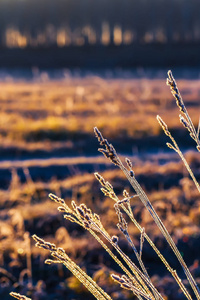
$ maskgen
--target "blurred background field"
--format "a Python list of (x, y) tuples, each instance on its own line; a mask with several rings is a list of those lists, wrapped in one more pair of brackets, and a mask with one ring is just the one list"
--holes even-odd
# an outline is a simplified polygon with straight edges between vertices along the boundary
[[(134, 195), (123, 174), (98, 153), (98, 143), (94, 136), (93, 127), (97, 126), (112, 144), (123, 159), (127, 156), (132, 160), (137, 179), (145, 190), (175, 241), (195, 277), (200, 282), (199, 252), (200, 242), (200, 212), (199, 195), (177, 155), (164, 144), (168, 141), (162, 132), (156, 120), (156, 114), (161, 115), (179, 144), (199, 181), (199, 157), (193, 141), (179, 122), (179, 111), (165, 82), (168, 69), (172, 69), (185, 103), (196, 127), (199, 120), (199, 109), (200, 87), (199, 77), (200, 1), (168, 1), (168, 5), (162, 0), (136, 1), (63, 1), (1, 0), (0, 5), (0, 298), (10, 300), (9, 291), (16, 291), (36, 299), (90, 299), (88, 292), (63, 267), (44, 265), (48, 252), (35, 248), (31, 235), (35, 234), (62, 247), (115, 299), (134, 299), (131, 295), (121, 290), (110, 278), (110, 270), (120, 271), (103, 251), (93, 238), (72, 223), (66, 222), (48, 197), (50, 192), (62, 197), (69, 203), (73, 199), (79, 203), (83, 202), (100, 216), (109, 233), (119, 235), (122, 248), (135, 261), (134, 255), (116, 228), (117, 218), (111, 201), (103, 196), (93, 174), (96, 170), (112, 183), (117, 194), (121, 195), (124, 188)], [(173, 281), (147, 243), (144, 243), (143, 258), (154, 283), (167, 299), (183, 299)], [(138, 199), (134, 198), (131, 203), (134, 214), (173, 267), (184, 277), (181, 270), (162, 237)], [(141, 236), (131, 224), (129, 230), (137, 247)]]
[[(200, 165), (193, 141), (187, 137), (187, 133), (178, 120), (178, 109), (163, 79), (135, 78), (130, 79), (116, 78), (108, 79), (92, 75), (83, 77), (69, 77), (61, 80), (40, 80), (24, 81), (13, 78), (12, 82), (1, 82), (0, 138), (1, 142), (0, 181), (0, 200), (1, 290), (2, 296), (6, 300), (9, 291), (13, 289), (34, 295), (38, 299), (60, 299), (66, 295), (75, 299), (83, 299), (85, 291), (66, 271), (59, 267), (45, 266), (43, 262), (46, 254), (34, 248), (34, 244), (30, 236), (34, 233), (60, 245), (85, 268), (107, 288), (114, 298), (125, 297), (116, 286), (112, 285), (108, 274), (114, 265), (93, 239), (76, 226), (68, 223), (56, 209), (56, 205), (47, 198), (50, 192), (65, 198), (68, 204), (73, 198), (79, 203), (84, 202), (101, 216), (110, 233), (118, 234), (115, 221), (117, 221), (111, 200), (104, 198), (94, 177), (93, 172), (98, 171), (113, 184), (117, 193), (121, 194), (124, 188), (133, 193), (122, 174), (97, 152), (98, 144), (94, 136), (93, 127), (97, 126), (115, 147), (122, 157), (128, 155), (133, 162), (136, 176), (148, 194), (172, 235), (180, 246), (181, 251), (189, 265), (193, 265), (195, 274), (199, 276), (198, 260), (200, 212), (199, 196), (176, 154), (165, 146), (166, 138), (161, 131), (156, 121), (156, 113), (161, 114), (181, 146), (198, 180)], [(132, 201), (132, 207), (137, 218), (174, 266), (178, 267), (159, 232), (137, 198)], [(198, 80), (191, 80), (180, 79), (178, 83), (188, 109), (197, 126), (200, 88)], [(144, 245), (144, 259), (156, 282), (165, 269), (150, 250), (148, 245)], [(160, 290), (165, 290), (166, 296), (169, 292), (168, 285), (172, 283), (170, 278), (164, 277), (163, 281), (159, 279)], [(130, 225), (130, 231), (137, 246), (139, 242), (139, 234), (135, 228)], [(121, 237), (122, 246), (134, 260), (134, 256)], [(170, 289), (169, 299), (176, 299), (177, 293)]]

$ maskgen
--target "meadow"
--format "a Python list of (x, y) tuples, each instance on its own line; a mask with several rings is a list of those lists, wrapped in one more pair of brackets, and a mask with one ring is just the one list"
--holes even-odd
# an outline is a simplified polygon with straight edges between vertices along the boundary
[[(119, 235), (121, 248), (135, 262), (134, 254), (116, 228), (117, 217), (111, 200), (100, 192), (100, 186), (93, 173), (97, 171), (112, 183), (117, 195), (121, 195), (124, 188), (132, 194), (131, 189), (124, 175), (102, 156), (97, 153), (98, 143), (94, 136), (93, 128), (97, 126), (103, 134), (114, 146), (122, 159), (128, 155), (132, 162), (137, 179), (148, 195), (156, 210), (175, 241), (197, 282), (200, 283), (199, 251), (200, 243), (200, 214), (199, 195), (177, 154), (165, 146), (167, 139), (156, 120), (156, 114), (161, 115), (178, 142), (198, 181), (200, 164), (194, 141), (189, 137), (186, 130), (179, 122), (179, 111), (171, 94), (163, 79), (106, 79), (96, 76), (90, 76), (83, 78), (68, 78), (61, 80), (49, 80), (45, 75), (41, 80), (29, 81), (20, 81), (10, 80), (0, 83), (0, 250), (0, 299), (10, 299), (9, 291), (19, 292), (35, 299), (93, 299), (84, 287), (61, 265), (48, 266), (43, 263), (49, 254), (35, 247), (31, 235), (35, 234), (64, 248), (69, 255), (110, 294), (113, 299), (133, 299), (132, 294), (116, 285), (109, 276), (112, 271), (120, 272), (107, 255), (93, 238), (73, 223), (66, 221), (56, 209), (56, 205), (48, 197), (49, 192), (63, 198), (69, 204), (73, 198), (78, 203), (84, 203), (101, 216), (103, 224), (111, 235)], [(165, 299), (184, 299), (170, 275), (148, 244), (144, 242), (143, 251), (143, 260), (156, 287), (165, 295)], [(170, 263), (179, 273), (183, 277), (182, 271), (173, 256), (170, 249), (137, 197), (130, 203), (135, 217)], [(199, 80), (182, 80), (176, 80), (186, 105), (196, 128), (199, 120), (199, 103), (200, 91)], [(129, 232), (138, 248), (140, 234), (133, 224), (129, 224)]]

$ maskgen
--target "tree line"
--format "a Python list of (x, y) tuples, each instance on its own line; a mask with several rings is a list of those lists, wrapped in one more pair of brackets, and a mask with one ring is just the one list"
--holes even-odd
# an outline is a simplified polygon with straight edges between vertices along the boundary
[(5, 41), (5, 34), (7, 29), (12, 27), (17, 29), (23, 34), (28, 32), (32, 37), (36, 36), (40, 32), (44, 32), (48, 24), (52, 25), (56, 28), (63, 28), (67, 27), (73, 30), (89, 25), (100, 35), (102, 31), (102, 25), (104, 21), (109, 24), (111, 34), (115, 26), (120, 25), (123, 30), (132, 30), (135, 34), (135, 41), (139, 42), (143, 41), (145, 35), (150, 34), (154, 37), (161, 31), (165, 38), (165, 42), (171, 42), (175, 41), (184, 42), (195, 42), (200, 40), (200, 0), (136, 0), (43, 0), (0, 0), (0, 43), (2, 46)]

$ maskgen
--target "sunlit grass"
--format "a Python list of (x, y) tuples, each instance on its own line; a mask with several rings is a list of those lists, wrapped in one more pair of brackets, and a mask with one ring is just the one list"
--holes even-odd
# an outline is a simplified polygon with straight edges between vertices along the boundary
[[(23, 160), (23, 154), (15, 150), (16, 158), (8, 153), (8, 161), (1, 161), (1, 170), (12, 169), (11, 181), (7, 180), (8, 190), (0, 189), (1, 206), (0, 217), (0, 264), (14, 273), (17, 282), (26, 268), (26, 246), (23, 242), (26, 232), (36, 233), (53, 243), (56, 237), (56, 243), (67, 251), (78, 263), (82, 259), (89, 263), (88, 268), (92, 274), (94, 270), (93, 260), (98, 252), (98, 263), (97, 270), (93, 274), (93, 278), (104, 287), (109, 275), (100, 281), (102, 264), (106, 260), (99, 247), (88, 234), (81, 231), (73, 224), (68, 227), (64, 235), (61, 229), (66, 225), (57, 211), (54, 203), (47, 201), (49, 192), (65, 198), (67, 205), (74, 198), (78, 204), (83, 202), (101, 216), (103, 225), (107, 228), (110, 235), (118, 234), (115, 226), (116, 216), (109, 198), (102, 195), (91, 172), (100, 170), (105, 179), (112, 183), (117, 195), (121, 196), (122, 186), (130, 193), (130, 188), (120, 171), (115, 169), (102, 157), (87, 157), (87, 152), (82, 152), (80, 157), (59, 157), (61, 148), (70, 149), (72, 155), (78, 142), (87, 140), (87, 136), (93, 135), (93, 126), (97, 125), (105, 136), (113, 139), (114, 145), (119, 137), (120, 144), (125, 144), (124, 151), (126, 152), (130, 144), (126, 146), (126, 139), (138, 138), (146, 143), (146, 137), (155, 136), (160, 140), (161, 131), (155, 119), (155, 114), (165, 115), (169, 128), (181, 130), (174, 104), (171, 101), (162, 80), (112, 80), (108, 81), (98, 78), (66, 80), (62, 82), (30, 83), (4, 83), (0, 95), (0, 102), (2, 106), (0, 116), (1, 148), (6, 149), (7, 145), (21, 149), (30, 155), (28, 159)], [(177, 161), (176, 154), (161, 153), (148, 155), (139, 152), (137, 148), (132, 150), (135, 155), (131, 159), (134, 166), (134, 171), (155, 208), (173, 238), (184, 245), (189, 240), (188, 247), (194, 244), (200, 235), (200, 210), (198, 202), (199, 197), (198, 193), (192, 186), (192, 181), (187, 177), (181, 163)], [(134, 215), (155, 243), (165, 250), (165, 243), (137, 196), (131, 204)], [(198, 120), (197, 108), (198, 104), (199, 87), (198, 82), (180, 81), (179, 86), (187, 103), (188, 109), (197, 124)], [(33, 261), (37, 262), (40, 256), (40, 273), (33, 275), (40, 279), (36, 288), (45, 280), (43, 274), (48, 274), (49, 278), (53, 278), (52, 270), (43, 265), (43, 260), (48, 256), (40, 249), (34, 248), (32, 243), (31, 251)], [(64, 284), (57, 288), (61, 290), (86, 292), (76, 280), (63, 273), (64, 271), (59, 267), (55, 269), (58, 274), (58, 280)], [(191, 151), (186, 153), (186, 157), (198, 179), (198, 155)], [(46, 155), (56, 150), (58, 157), (38, 160), (34, 155), (36, 150), (43, 150)], [(133, 237), (135, 245), (139, 248), (140, 235), (135, 227), (129, 223), (129, 233)], [(124, 299), (126, 295), (119, 293), (119, 289), (114, 292), (110, 283), (107, 287), (114, 299)], [(66, 167), (66, 173), (59, 177), (60, 168), (53, 174), (51, 169), (55, 166)], [(152, 281), (157, 283), (168, 279), (154, 276)], [(103, 269), (105, 274), (109, 274), (111, 262), (107, 261), (108, 265)], [(187, 248), (182, 253), (184, 259), (188, 252)], [(14, 288), (9, 280), (7, 289)], [(122, 238), (120, 236), (121, 245), (126, 248)], [(47, 292), (43, 285), (40, 291)], [(135, 143), (131, 141), (131, 146), (136, 147)], [(23, 286), (27, 283), (25, 276)], [(93, 144), (88, 143), (88, 149)], [(32, 271), (37, 272), (34, 266)], [(68, 237), (64, 240), (63, 235)], [(149, 249), (145, 248), (148, 254)]]
[[(86, 79), (88, 78), (71, 81), (56, 82), (49, 82), (41, 84), (35, 83), (4, 83), (1, 88), (0, 102), (1, 104), (0, 121), (0, 135), (3, 140), (24, 141), (58, 140), (66, 140), (76, 137), (77, 133), (91, 135), (92, 129), (94, 125), (98, 126), (107, 137), (114, 137), (118, 131), (118, 136), (127, 137), (142, 137), (160, 134), (160, 129), (155, 119), (155, 112), (161, 113), (165, 111), (166, 118), (170, 116), (169, 128), (180, 127), (174, 109), (174, 104), (170, 104), (166, 91), (166, 87), (160, 87), (161, 81), (144, 79), (140, 81), (136, 80), (115, 80), (105, 81), (94, 78)], [(183, 94), (186, 99), (190, 113), (194, 115), (194, 123), (197, 124), (198, 120), (196, 109), (198, 102), (199, 89), (198, 82), (191, 83), (183, 80), (180, 84), (180, 89), (184, 84)]]

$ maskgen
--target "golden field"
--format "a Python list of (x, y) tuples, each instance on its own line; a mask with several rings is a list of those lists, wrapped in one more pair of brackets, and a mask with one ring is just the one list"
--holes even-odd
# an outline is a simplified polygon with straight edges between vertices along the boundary
[[(162, 132), (156, 120), (156, 114), (161, 115), (180, 144), (198, 180), (199, 180), (199, 157), (194, 144), (187, 136), (187, 132), (179, 122), (179, 111), (173, 98), (163, 79), (108, 79), (93, 76), (84, 78), (69, 78), (58, 81), (49, 80), (28, 82), (16, 81), (0, 83), (0, 189), (0, 297), (7, 300), (10, 291), (15, 290), (37, 299), (84, 299), (90, 295), (62, 266), (44, 266), (44, 260), (47, 254), (35, 247), (31, 237), (34, 233), (61, 246), (112, 295), (113, 299), (124, 299), (131, 296), (121, 290), (117, 285), (113, 284), (109, 276), (111, 269), (116, 268), (93, 238), (73, 224), (69, 224), (56, 209), (56, 205), (47, 197), (50, 192), (62, 197), (69, 203), (73, 199), (79, 203), (83, 202), (100, 216), (109, 233), (119, 235), (116, 225), (117, 219), (111, 200), (104, 197), (92, 172), (98, 171), (107, 180), (112, 183), (116, 193), (120, 195), (125, 187), (132, 194), (134, 194), (122, 173), (97, 152), (98, 144), (94, 136), (93, 127), (97, 126), (106, 138), (111, 141), (122, 158), (128, 155), (132, 161), (136, 177), (146, 191), (156, 210), (177, 243), (185, 259), (198, 281), (200, 281), (200, 270), (198, 265), (200, 238), (200, 211), (199, 196), (177, 155), (165, 146), (167, 139)], [(168, 288), (172, 283), (164, 268), (146, 244), (144, 244), (144, 261), (150, 270), (152, 280), (165, 295), (167, 300), (177, 299), (176, 287)], [(160, 233), (137, 198), (133, 198), (131, 205), (134, 215), (149, 234), (154, 242), (169, 259), (174, 267), (178, 268)], [(186, 105), (196, 127), (199, 117), (200, 84), (198, 80), (183, 80), (176, 80)], [(130, 224), (129, 231), (138, 247), (140, 235), (135, 227)], [(120, 241), (123, 249), (134, 261), (134, 256), (121, 236)]]

